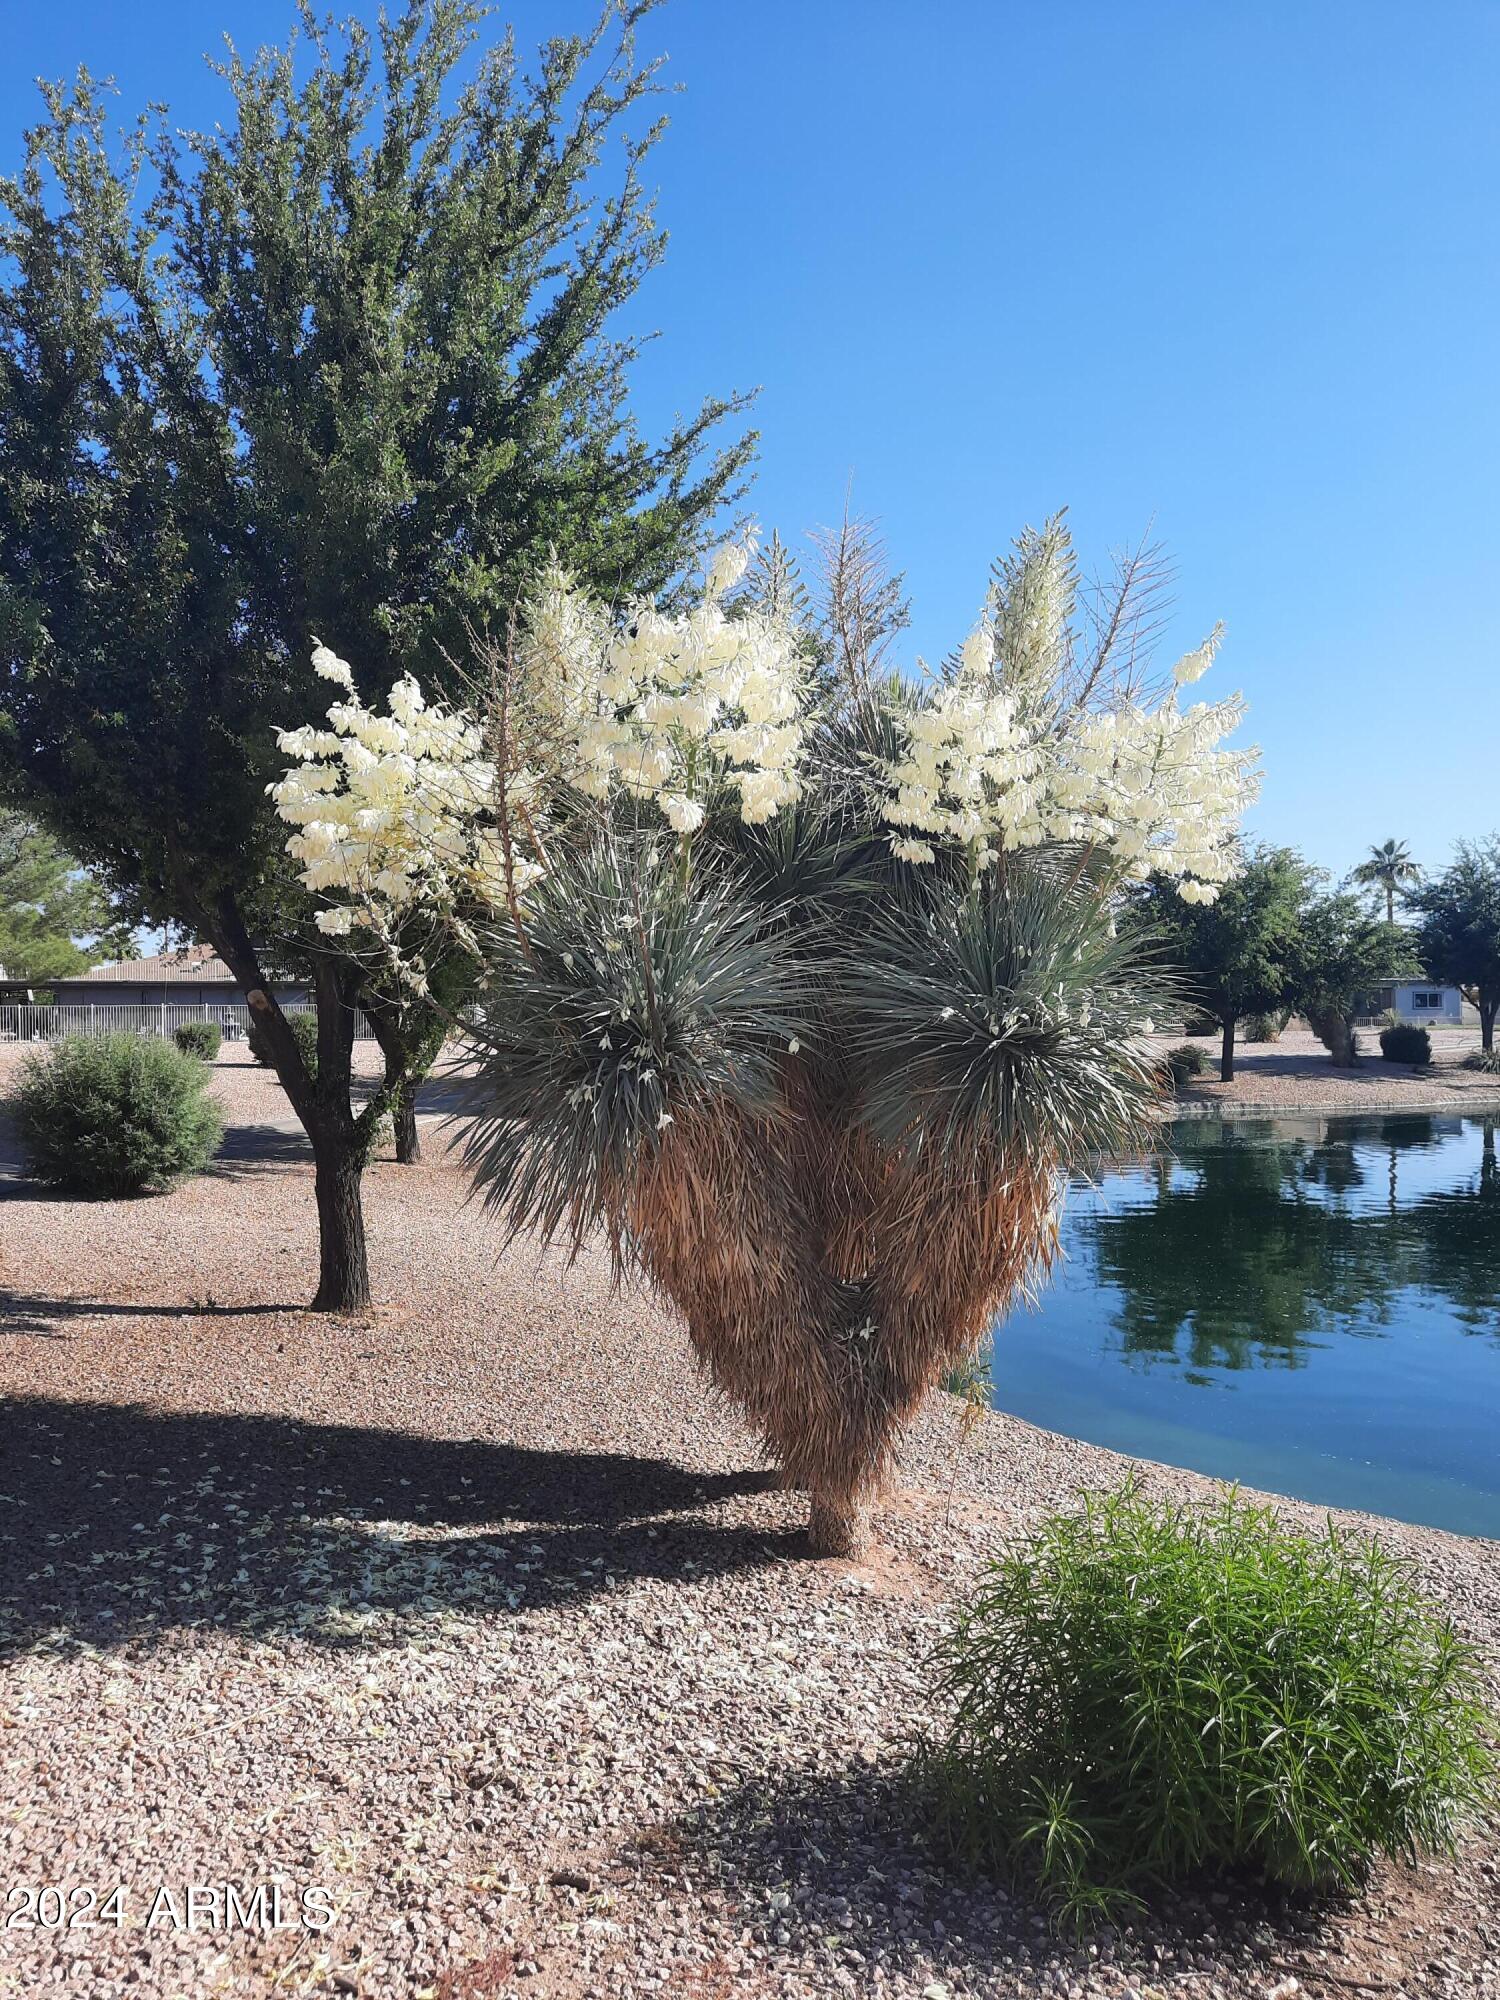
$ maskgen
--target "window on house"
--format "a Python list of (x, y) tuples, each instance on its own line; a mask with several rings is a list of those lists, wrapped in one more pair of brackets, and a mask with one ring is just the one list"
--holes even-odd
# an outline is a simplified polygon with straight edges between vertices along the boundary
[(1412, 1002), (1413, 1011), (1427, 1010), (1434, 1011), (1442, 1010), (1443, 998), (1441, 991), (1417, 989), (1413, 991)]

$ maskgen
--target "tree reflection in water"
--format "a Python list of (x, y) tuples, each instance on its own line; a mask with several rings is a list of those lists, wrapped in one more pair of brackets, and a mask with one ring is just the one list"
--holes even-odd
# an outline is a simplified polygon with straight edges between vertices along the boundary
[(1402, 1297), (1414, 1291), (1445, 1300), (1466, 1330), (1500, 1340), (1500, 1167), (1497, 1163), (1496, 1122), (1403, 1116), (1379, 1121), (1330, 1120), (1308, 1124), (1255, 1120), (1173, 1127), (1167, 1153), (1149, 1169), (1148, 1184), (1110, 1182), (1127, 1203), (1111, 1207), (1104, 1198), (1075, 1214), (1069, 1233), (1075, 1257), (1092, 1257), (1095, 1281), (1111, 1289), (1110, 1309), (1126, 1358), (1144, 1362), (1172, 1358), (1199, 1380), (1216, 1370), (1304, 1366), (1317, 1336), (1335, 1332), (1375, 1339), (1396, 1329)]

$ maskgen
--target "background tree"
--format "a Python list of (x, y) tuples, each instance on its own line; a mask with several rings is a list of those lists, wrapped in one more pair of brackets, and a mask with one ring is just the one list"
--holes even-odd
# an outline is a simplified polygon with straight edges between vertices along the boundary
[[(46, 113), (0, 203), (0, 772), (79, 855), (217, 948), (258, 1011), (277, 1071), (313, 1145), (322, 1248), (317, 1305), (350, 1310), (369, 1297), (359, 1179), (383, 1105), (401, 1100), (436, 1042), (435, 1015), (410, 998), (381, 1024), (385, 1087), (360, 1114), (350, 1102), (353, 1008), (371, 999), (366, 965), (317, 933), (287, 865), (264, 787), (282, 769), (273, 732), (314, 711), (309, 649), (316, 634), (355, 664), (364, 697), (377, 700), (405, 670), (439, 685), (472, 631), (502, 625), (520, 583), (555, 548), (581, 579), (610, 596), (667, 585), (739, 483), (752, 440), (709, 446), (732, 403), (713, 399), (654, 445), (638, 434), (626, 397), (639, 342), (611, 325), (665, 249), (640, 172), (661, 123), (638, 116), (655, 91), (655, 65), (637, 62), (632, 34), (650, 0), (610, 4), (590, 34), (550, 40), (527, 75), (506, 37), (461, 79), (483, 12), (472, 0), (410, 0), (375, 28), (330, 29), (301, 6), (303, 43), (221, 66), (231, 101), (223, 124), (196, 135), (144, 117), (113, 147), (95, 82), (44, 86)], [(320, 1023), (315, 1077), (270, 992), (265, 950), (310, 962)], [(608, 141), (618, 142), (618, 176), (601, 190), (597, 173)]]
[(1206, 904), (1184, 902), (1172, 881), (1154, 878), (1132, 898), (1127, 921), (1156, 935), (1166, 965), (1182, 975), (1183, 999), (1215, 1017), (1221, 1028), (1221, 1078), (1228, 1083), (1234, 1076), (1236, 1023), (1247, 1014), (1273, 1011), (1287, 1002), (1298, 959), (1298, 929), (1313, 877), (1308, 864), (1291, 849), (1264, 847), (1248, 853), (1243, 872), (1223, 886), (1217, 901)]
[(1424, 971), (1432, 978), (1455, 983), (1479, 1012), (1482, 1045), (1487, 1051), (1493, 1048), (1495, 1019), (1500, 1006), (1500, 836), (1492, 836), (1486, 842), (1458, 843), (1453, 860), (1444, 872), (1409, 898), (1418, 916), (1418, 946)]
[(1341, 892), (1312, 894), (1300, 914), (1291, 997), (1337, 1065), (1349, 1067), (1359, 1060), (1353, 1019), (1380, 985), (1419, 969), (1409, 933), (1371, 917), (1352, 893)]
[(39, 985), (75, 974), (108, 955), (123, 955), (130, 943), (129, 934), (101, 887), (32, 817), (0, 806), (0, 967), (7, 978)]
[(1356, 883), (1379, 890), (1385, 897), (1387, 922), (1393, 924), (1395, 899), (1417, 885), (1422, 879), (1422, 868), (1411, 859), (1406, 843), (1389, 839), (1370, 849), (1367, 859), (1353, 870), (1351, 879)]

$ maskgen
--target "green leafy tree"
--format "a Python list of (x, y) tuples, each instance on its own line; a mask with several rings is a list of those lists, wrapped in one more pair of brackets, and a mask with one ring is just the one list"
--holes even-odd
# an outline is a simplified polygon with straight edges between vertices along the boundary
[(1190, 904), (1181, 900), (1175, 883), (1154, 878), (1132, 899), (1127, 921), (1155, 935), (1165, 962), (1181, 976), (1184, 1000), (1218, 1020), (1222, 1033), (1220, 1064), (1223, 1081), (1233, 1080), (1237, 1022), (1246, 1015), (1272, 1012), (1287, 1002), (1297, 961), (1297, 941), (1302, 909), (1311, 889), (1312, 871), (1291, 849), (1264, 847), (1248, 853), (1242, 873), (1225, 886), (1212, 904)]
[(99, 883), (83, 872), (47, 831), (24, 813), (0, 807), (0, 967), (7, 978), (37, 985), (79, 973), (122, 941), (117, 917)]
[(1398, 895), (1404, 896), (1421, 881), (1423, 870), (1411, 858), (1406, 843), (1389, 839), (1376, 846), (1372, 846), (1366, 859), (1353, 870), (1351, 879), (1356, 883), (1380, 891), (1385, 898), (1387, 923), (1393, 924), (1395, 900)]
[[(0, 779), (158, 921), (170, 916), (216, 946), (259, 1013), (278, 1073), (313, 1145), (322, 1250), (317, 1305), (353, 1310), (369, 1298), (359, 1181), (382, 1111), (405, 1102), (440, 1032), (434, 1008), (372, 987), (366, 964), (314, 931), (264, 792), (281, 763), (272, 732), (322, 711), (307, 659), (315, 634), (351, 661), (372, 703), (406, 670), (440, 684), (474, 631), (502, 631), (519, 583), (554, 547), (580, 578), (608, 595), (667, 586), (739, 488), (753, 440), (712, 441), (737, 404), (712, 399), (653, 444), (632, 420), (627, 386), (640, 343), (613, 323), (664, 251), (641, 169), (657, 133), (655, 65), (637, 60), (633, 32), (651, 0), (610, 3), (591, 33), (548, 41), (528, 74), (508, 37), (471, 59), (483, 11), (473, 0), (408, 0), (374, 28), (326, 26), (302, 5), (302, 43), (220, 66), (230, 101), (222, 124), (194, 135), (144, 115), (115, 146), (94, 79), (44, 86), (45, 113), (0, 201)], [(313, 1075), (272, 995), (265, 952), (311, 966), (320, 1024)], [(385, 1086), (362, 1113), (350, 1101), (354, 1006), (367, 1006), (386, 1057)]]
[(1409, 933), (1371, 917), (1354, 894), (1339, 891), (1312, 895), (1301, 912), (1290, 997), (1339, 1066), (1352, 1066), (1358, 1059), (1353, 1020), (1378, 986), (1417, 971), (1418, 963)]
[(1410, 899), (1419, 918), (1418, 945), (1424, 970), (1435, 979), (1454, 982), (1479, 1012), (1482, 1044), (1485, 1050), (1493, 1049), (1496, 1014), (1500, 1007), (1500, 835), (1483, 842), (1458, 844), (1453, 861), (1442, 874), (1416, 892)]

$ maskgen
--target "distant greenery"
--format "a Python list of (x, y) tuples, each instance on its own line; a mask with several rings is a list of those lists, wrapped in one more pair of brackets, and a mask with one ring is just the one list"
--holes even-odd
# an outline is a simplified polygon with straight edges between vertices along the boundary
[[(35, 986), (79, 973), (103, 956), (134, 955), (127, 928), (121, 926), (108, 896), (33, 818), (0, 805), (0, 965), (6, 977)], [(80, 940), (96, 940), (95, 950), (80, 944)]]
[(1372, 846), (1366, 859), (1353, 870), (1352, 881), (1375, 890), (1384, 895), (1387, 924), (1393, 924), (1396, 897), (1405, 895), (1422, 880), (1423, 870), (1412, 860), (1406, 843), (1390, 839), (1376, 846)]
[(1257, 1012), (1246, 1016), (1242, 1024), (1242, 1037), (1245, 1042), (1253, 1044), (1267, 1044), (1279, 1040), (1284, 1030), (1284, 1019), (1280, 1013), (1266, 1012)]
[(945, 1733), (922, 1752), (919, 1766), (940, 1836), (964, 1860), (1034, 1879), (1062, 1919), (1078, 1924), (1121, 1913), (1151, 1887), (1206, 1870), (1254, 1869), (1295, 1890), (1356, 1887), (1380, 1856), (1450, 1851), (1461, 1826), (1493, 1801), (1495, 1770), (1480, 1662), (1420, 1591), (1410, 1566), (1372, 1542), (1298, 1535), (1232, 1494), (1213, 1510), (1157, 1507), (1127, 1487), (1045, 1520), (1033, 1538), (988, 1567), (938, 1651), (938, 1693), (952, 1713)]
[(1225, 1082), (1233, 1078), (1237, 1023), (1246, 1015), (1263, 1013), (1286, 1004), (1292, 992), (1301, 914), (1315, 879), (1310, 866), (1291, 849), (1267, 847), (1248, 852), (1242, 872), (1224, 887), (1216, 903), (1185, 904), (1170, 881), (1153, 879), (1134, 898), (1126, 919), (1155, 937), (1168, 966), (1183, 973), (1189, 1009), (1205, 1012), (1222, 1035), (1221, 1076)]
[(1430, 1035), (1425, 1027), (1398, 1023), (1382, 1030), (1379, 1038), (1382, 1056), (1388, 1061), (1419, 1066), (1429, 1066), (1433, 1057)]
[(34, 1054), (24, 1063), (13, 1107), (21, 1142), (31, 1172), (42, 1181), (73, 1191), (113, 1198), (160, 1191), (201, 1170), (215, 1154), (223, 1134), (219, 1108), (203, 1094), (209, 1075), (202, 1061), (159, 1038), (122, 1034), (64, 1039), (45, 1055)]
[(1358, 1057), (1352, 1019), (1376, 985), (1419, 969), (1409, 933), (1373, 919), (1352, 893), (1322, 889), (1323, 876), (1292, 849), (1264, 847), (1247, 852), (1242, 871), (1211, 904), (1185, 904), (1170, 881), (1154, 878), (1131, 899), (1124, 921), (1154, 937), (1169, 970), (1181, 974), (1190, 1011), (1211, 1015), (1221, 1034), (1220, 1076), (1227, 1082), (1234, 1076), (1236, 1035), (1242, 1022), (1254, 1025), (1250, 1039), (1274, 1039), (1268, 1024), (1294, 1009), (1303, 1013), (1336, 1062), (1347, 1065)]
[(218, 1056), (222, 1042), (222, 1034), (218, 1025), (210, 1020), (185, 1022), (174, 1031), (173, 1039), (178, 1049), (211, 1064)]
[(1495, 1019), (1500, 1008), (1500, 839), (1500, 835), (1481, 843), (1459, 843), (1452, 863), (1441, 875), (1407, 897), (1419, 917), (1418, 942), (1425, 972), (1432, 978), (1457, 984), (1479, 1012), (1482, 1048), (1493, 1049)]
[[(318, 1057), (318, 1016), (310, 1011), (292, 1011), (285, 1016), (298, 1050), (300, 1058), (310, 1077), (316, 1080)], [(249, 1051), (256, 1062), (267, 1067), (275, 1067), (264, 1029), (256, 1015), (252, 1012), (247, 1033)]]
[(1206, 1053), (1193, 1042), (1184, 1042), (1168, 1050), (1166, 1062), (1174, 1090), (1180, 1090), (1189, 1081), (1206, 1071), (1210, 1063)]

